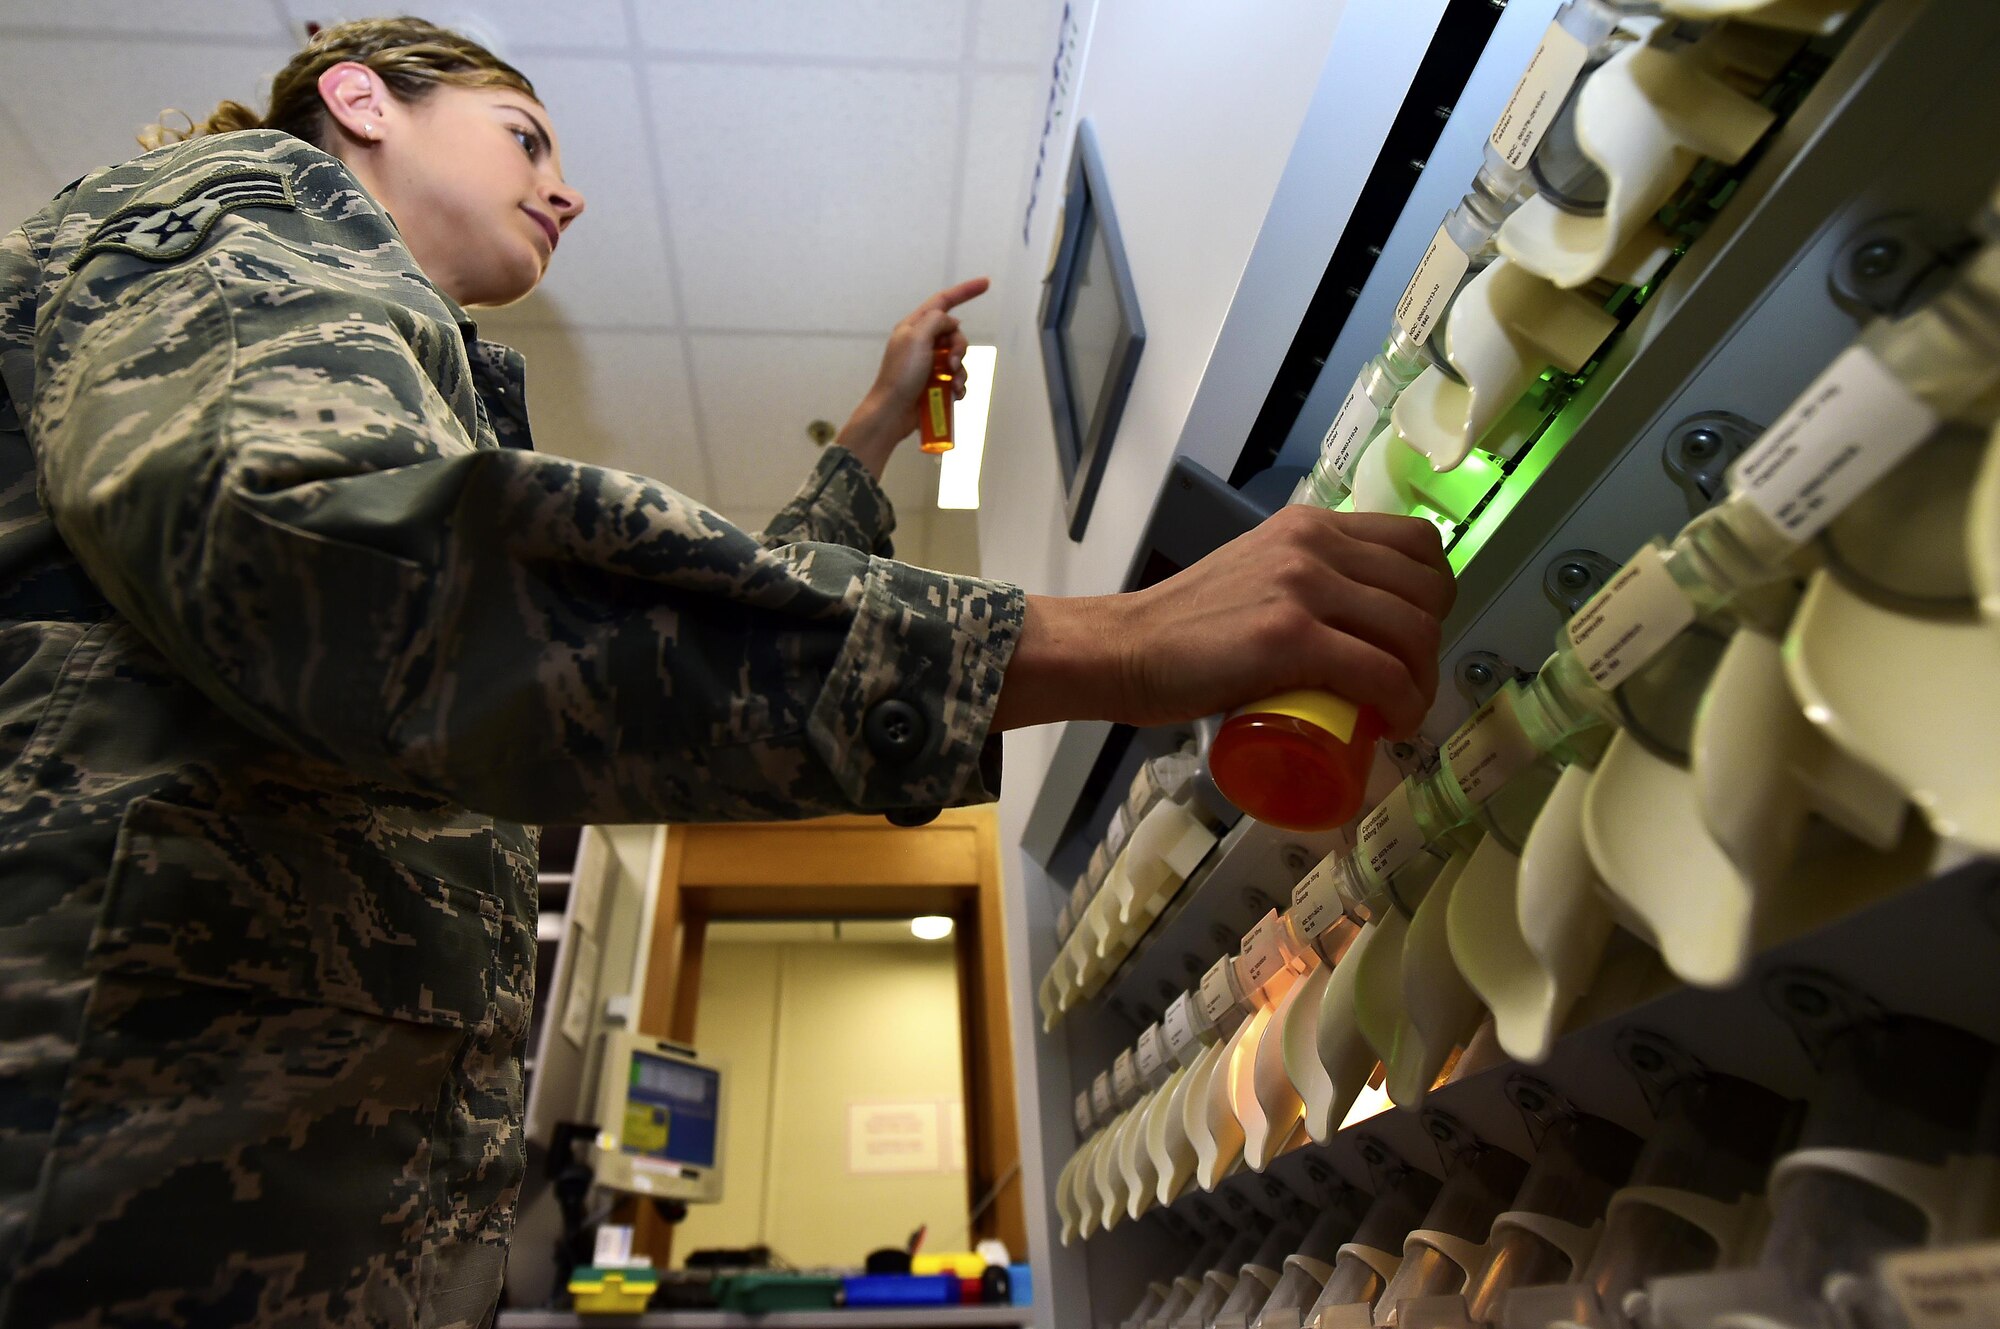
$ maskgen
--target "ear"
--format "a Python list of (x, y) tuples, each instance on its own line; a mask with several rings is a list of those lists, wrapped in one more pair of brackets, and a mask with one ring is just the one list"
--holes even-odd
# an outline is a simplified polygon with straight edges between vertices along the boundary
[(345, 61), (327, 68), (317, 79), (317, 88), (330, 118), (346, 138), (365, 144), (379, 142), (389, 130), (394, 99), (378, 74), (359, 62)]

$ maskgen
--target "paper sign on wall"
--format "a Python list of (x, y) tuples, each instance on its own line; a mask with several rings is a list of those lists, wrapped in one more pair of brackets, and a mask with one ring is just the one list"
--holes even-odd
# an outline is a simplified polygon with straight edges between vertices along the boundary
[(906, 1103), (850, 1103), (848, 1109), (848, 1171), (863, 1174), (927, 1172), (940, 1170), (944, 1162), (938, 1104), (934, 1102)]
[(938, 1104), (941, 1135), (942, 1170), (946, 1172), (963, 1172), (966, 1168), (966, 1148), (964, 1114), (962, 1104), (953, 1102)]

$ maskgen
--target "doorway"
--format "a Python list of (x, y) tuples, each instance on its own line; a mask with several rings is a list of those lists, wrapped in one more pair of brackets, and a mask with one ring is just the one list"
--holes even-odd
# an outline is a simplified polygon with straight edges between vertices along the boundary
[[(765, 922), (886, 920), (906, 929), (913, 916), (944, 916), (954, 923), (949, 945), (957, 992), (959, 1102), (962, 1107), (966, 1245), (990, 1235), (1019, 1255), (1026, 1251), (1025, 1207), (1018, 1174), (1018, 1143), (1009, 1034), (996, 820), (991, 808), (951, 809), (926, 826), (902, 829), (871, 817), (836, 817), (807, 822), (678, 826), (668, 829), (649, 935), (637, 1026), (726, 1058), (732, 1050), (707, 1037), (698, 1042), (706, 966), (720, 961), (727, 943), (709, 944), (710, 929)], [(635, 1244), (664, 1266), (672, 1248), (688, 1245), (645, 1207), (639, 1213)]]

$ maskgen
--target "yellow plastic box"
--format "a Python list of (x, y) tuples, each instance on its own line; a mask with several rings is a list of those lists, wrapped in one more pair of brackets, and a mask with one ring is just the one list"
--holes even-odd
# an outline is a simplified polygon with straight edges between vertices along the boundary
[(575, 1269), (567, 1286), (574, 1300), (575, 1311), (582, 1314), (634, 1314), (645, 1310), (658, 1284), (658, 1271), (650, 1267), (606, 1268), (587, 1266)]
[(915, 1275), (930, 1275), (947, 1274), (963, 1279), (978, 1279), (984, 1274), (987, 1264), (984, 1258), (973, 1252), (941, 1252), (933, 1254), (921, 1254), (913, 1257), (911, 1273)]

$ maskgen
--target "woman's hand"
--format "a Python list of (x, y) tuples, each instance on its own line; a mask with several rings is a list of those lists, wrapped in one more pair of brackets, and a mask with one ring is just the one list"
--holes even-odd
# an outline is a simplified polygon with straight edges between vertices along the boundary
[(919, 427), (919, 408), (931, 377), (933, 352), (940, 348), (950, 351), (956, 396), (963, 397), (966, 386), (962, 358), (968, 342), (950, 310), (986, 292), (989, 280), (981, 276), (935, 293), (896, 325), (892, 331), (874, 384), (834, 441), (850, 450), (878, 480), (896, 446)]
[(1435, 527), (1419, 519), (1378, 514), (1336, 513), (1294, 504), (1166, 582), (1130, 594), (1072, 599), (1030, 596), (1022, 637), (1006, 674), (994, 721), (995, 730), (1070, 718), (1102, 718), (1140, 725), (1177, 722), (1231, 709), (1292, 688), (1319, 688), (1379, 709), (1393, 738), (1414, 733), (1435, 696), (1441, 622), (1455, 601), (1455, 586)]

